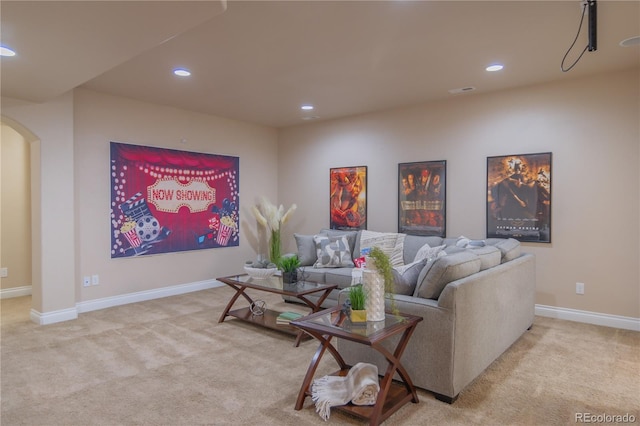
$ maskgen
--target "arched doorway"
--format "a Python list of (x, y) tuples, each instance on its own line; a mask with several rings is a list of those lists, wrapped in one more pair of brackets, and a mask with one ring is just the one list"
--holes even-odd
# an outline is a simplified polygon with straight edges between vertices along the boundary
[[(0, 117), (1, 135), (0, 157), (2, 161), (0, 168), (0, 185), (2, 185), (2, 197), (0, 203), (0, 225), (2, 229), (2, 236), (0, 240), (0, 266), (7, 275), (3, 280), (0, 292), (4, 298), (31, 296), (30, 309), (42, 305), (42, 294), (38, 271), (40, 270), (40, 240), (35, 236), (33, 218), (38, 217), (40, 208), (38, 180), (32, 177), (38, 173), (40, 142), (32, 132), (10, 118)], [(28, 317), (30, 312), (23, 313)], [(23, 302), (18, 306), (26, 306)]]

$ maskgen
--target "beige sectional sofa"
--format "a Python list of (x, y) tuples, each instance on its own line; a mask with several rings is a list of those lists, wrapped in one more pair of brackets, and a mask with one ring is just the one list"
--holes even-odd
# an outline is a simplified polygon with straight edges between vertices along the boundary
[[(470, 240), (464, 237), (452, 238), (429, 237), (367, 231), (350, 232), (331, 230), (322, 230), (314, 236), (295, 234), (299, 257), (303, 265), (302, 276), (311, 281), (336, 283), (342, 290), (357, 281), (358, 277), (347, 257), (352, 261), (360, 256), (360, 249), (374, 244), (383, 248), (397, 265), (395, 302), (400, 312), (423, 316), (401, 360), (416, 386), (433, 392), (438, 399), (451, 403), (458, 397), (459, 393), (520, 337), (533, 324), (535, 299), (535, 259), (533, 255), (521, 252), (520, 242), (513, 239)], [(338, 349), (348, 363), (370, 362), (378, 365), (379, 371), (386, 370), (386, 361), (379, 353), (366, 346), (339, 339)], [(322, 305), (329, 306), (344, 302), (347, 291), (336, 290)], [(416, 259), (419, 252), (427, 257)]]

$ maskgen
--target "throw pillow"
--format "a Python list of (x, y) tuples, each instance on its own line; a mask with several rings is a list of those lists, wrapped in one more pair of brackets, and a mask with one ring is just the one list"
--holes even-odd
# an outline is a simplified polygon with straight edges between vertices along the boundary
[(461, 237), (458, 237), (455, 245), (458, 247), (460, 247), (465, 248), (467, 245), (471, 240), (468, 238), (464, 236), (459, 236)]
[(297, 248), (297, 252), (300, 262), (300, 266), (312, 266), (316, 262), (317, 258), (316, 249), (313, 235), (303, 235), (294, 233), (294, 237), (296, 242)]
[(423, 268), (427, 262), (427, 258), (398, 267), (394, 267), (392, 271), (394, 278), (395, 290), (395, 294), (408, 295), (413, 295), (417, 283), (418, 277)]
[(442, 250), (447, 246), (443, 245), (435, 247), (430, 247), (429, 244), (424, 244), (418, 251), (414, 259), (414, 262), (423, 259), (430, 259), (440, 257), (447, 254)]
[(396, 241), (394, 248), (390, 257), (390, 262), (393, 267), (396, 267), (404, 265), (404, 259), (403, 255), (404, 251), (404, 243), (406, 234), (398, 233)]
[(350, 231), (344, 230), (330, 229), (324, 228), (319, 231), (318, 235), (325, 235), (331, 237), (337, 237), (346, 236), (348, 240), (350, 250), (353, 256), (355, 253), (355, 247), (358, 234), (359, 231)]
[(378, 247), (390, 258), (392, 257), (398, 235), (397, 233), (386, 233), (364, 230), (362, 230), (360, 240), (360, 249)]
[(328, 268), (353, 267), (354, 265), (351, 259), (351, 253), (348, 240), (346, 236), (331, 237), (324, 235), (315, 235), (314, 240), (316, 249), (317, 261), (312, 265), (316, 268)]

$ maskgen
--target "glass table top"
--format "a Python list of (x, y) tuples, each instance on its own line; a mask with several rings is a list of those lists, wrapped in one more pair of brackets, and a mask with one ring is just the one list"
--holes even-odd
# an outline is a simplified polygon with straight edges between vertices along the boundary
[(340, 325), (335, 325), (336, 320), (338, 315), (344, 315), (340, 310), (329, 310), (318, 314), (312, 315), (303, 319), (304, 322), (346, 332), (368, 337), (396, 325), (407, 321), (407, 318), (401, 315), (385, 314), (385, 319), (380, 321), (369, 321), (361, 323), (353, 323), (347, 316)]
[(277, 274), (266, 278), (255, 278), (245, 274), (222, 278), (218, 280), (229, 280), (241, 284), (245, 284), (249, 287), (286, 293), (293, 293), (297, 294), (318, 291), (328, 288), (335, 287), (335, 285), (330, 285), (309, 281), (300, 280), (293, 283), (284, 283), (281, 275)]

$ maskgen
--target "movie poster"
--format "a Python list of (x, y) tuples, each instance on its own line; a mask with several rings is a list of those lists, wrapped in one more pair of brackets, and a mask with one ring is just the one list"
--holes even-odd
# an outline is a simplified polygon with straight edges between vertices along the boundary
[(403, 163), (399, 164), (398, 189), (399, 193), (398, 226), (398, 232), (414, 235), (446, 237), (446, 161), (428, 161), (424, 162)]
[(487, 162), (487, 237), (512, 238), (522, 241), (547, 243), (551, 242), (551, 153), (530, 154), (488, 157)]
[(353, 230), (367, 229), (367, 201), (366, 197), (367, 181), (367, 166), (359, 166), (353, 167), (334, 168), (330, 169), (330, 229)]
[(206, 154), (111, 142), (111, 258), (119, 258), (239, 245), (239, 157)]

